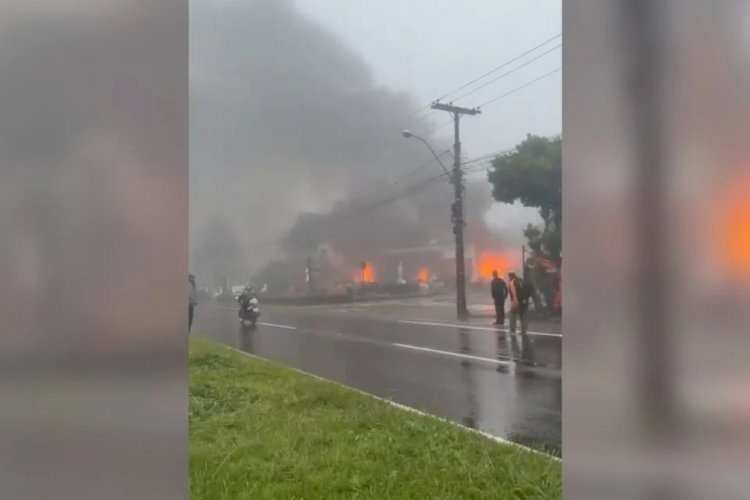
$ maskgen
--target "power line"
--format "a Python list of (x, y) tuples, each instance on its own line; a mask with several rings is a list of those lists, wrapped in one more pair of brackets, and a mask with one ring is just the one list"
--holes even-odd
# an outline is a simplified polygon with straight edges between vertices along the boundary
[[(476, 107), (477, 108), (481, 108), (490, 104), (494, 103), (496, 101), (509, 96), (533, 84), (558, 72), (563, 68), (559, 67), (554, 70), (542, 75), (541, 76), (507, 92), (492, 99)], [(430, 131), (431, 134), (436, 132), (444, 128), (452, 123), (454, 121), (450, 120), (436, 127)]]
[(468, 87), (473, 84), (482, 79), (511, 64), (540, 48), (552, 41), (562, 36), (562, 32), (543, 42), (510, 60), (496, 67), (480, 76), (436, 99), (436, 101), (440, 101), (453, 94)]
[[(347, 210), (342, 212), (341, 209), (327, 215), (341, 221), (357, 216), (365, 214), (377, 209), (413, 195), (439, 183), (448, 176), (442, 172), (435, 175), (413, 183), (399, 192), (366, 205), (355, 206), (350, 206)], [(251, 250), (258, 250), (265, 247), (281, 243), (286, 239), (288, 232), (284, 235), (258, 244), (251, 247)], [(414, 169), (409, 175), (411, 175), (421, 168), (423, 168), (431, 162), (429, 162)], [(368, 198), (372, 198), (371, 194)]]
[[(361, 214), (389, 204), (421, 191), (435, 184), (447, 175), (441, 172), (440, 174), (423, 180), (405, 189), (401, 193), (388, 197), (366, 206), (357, 208), (347, 213), (347, 217), (356, 214)], [(515, 62), (561, 36), (558, 34), (530, 49), (516, 57), (498, 66), (437, 99), (441, 100), (455, 93), (468, 87), (482, 79)], [(561, 70), (561, 68), (557, 68), (506, 93), (489, 100), (477, 107), (482, 107), (513, 94)], [(561, 46), (560, 44), (529, 61), (457, 98), (461, 99), (528, 65)], [(512, 148), (486, 154), (463, 163), (460, 170), (467, 171), (483, 167), (482, 164), (469, 168), (466, 166), (474, 163), (492, 159), (499, 154), (511, 152), (516, 148)], [(420, 165), (385, 187), (381, 191), (388, 191), (435, 161), (434, 157), (428, 162)], [(252, 249), (258, 249), (283, 241), (284, 236), (255, 245)], [(449, 120), (431, 131), (433, 133), (452, 123), (454, 120)], [(430, 109), (432, 105), (428, 105), (414, 114), (412, 118), (425, 110)], [(365, 200), (373, 198), (378, 192), (365, 196)], [(442, 156), (449, 151), (446, 151), (437, 156)]]
[[(448, 176), (442, 172), (413, 183), (398, 192), (365, 205), (351, 205), (347, 211), (343, 212), (329, 213), (328, 215), (341, 221), (370, 212), (416, 194), (437, 185)], [(515, 152), (517, 147), (510, 147), (483, 154), (463, 162), (462, 169), (465, 173), (473, 173), (490, 166), (496, 156)], [(399, 178), (384, 188), (365, 197), (364, 201), (370, 199), (381, 192), (391, 189), (419, 171), (425, 168), (435, 161), (434, 157), (431, 161), (422, 164)], [(255, 250), (275, 244), (281, 243), (286, 237), (286, 235), (252, 246), (250, 250)], [(559, 138), (560, 134), (550, 137), (554, 139)], [(438, 156), (442, 156), (450, 151), (445, 151)]]
[[(493, 159), (500, 155), (509, 154), (517, 151), (517, 147), (513, 145), (512, 147), (508, 147), (487, 153), (477, 156), (471, 159), (464, 162), (464, 165), (468, 165), (473, 163), (480, 162), (487, 159)], [(548, 136), (548, 139), (552, 140), (556, 140), (561, 138), (561, 134), (557, 134), (552, 136)]]
[[(389, 197), (379, 200), (372, 204), (358, 207), (363, 213), (372, 209), (380, 207), (399, 200), (433, 185), (447, 176), (444, 172), (417, 182), (411, 185), (400, 192)], [(466, 172), (476, 171), (490, 164), (497, 156), (511, 153), (517, 151), (517, 147), (510, 147), (483, 154), (468, 160), (462, 163), (462, 170)], [(423, 164), (390, 185), (392, 187), (400, 183), (403, 179), (430, 164), (431, 162), (426, 163), (428, 164)], [(551, 139), (556, 139), (562, 136), (559, 134), (551, 137)], [(448, 150), (440, 155), (446, 154)]]
[(433, 185), (435, 185), (447, 177), (445, 173), (441, 173), (414, 183), (398, 193), (392, 195), (365, 206), (359, 207), (359, 210), (348, 212), (343, 216), (348, 217), (352, 215), (359, 215), (402, 199), (417, 193)]
[(430, 131), (430, 134), (432, 134), (440, 130), (453, 123), (453, 121), (452, 119), (448, 121), (443, 123), (440, 125), (434, 128)]
[(468, 165), (485, 160), (489, 159), (493, 159), (497, 156), (503, 154), (514, 152), (516, 149), (516, 147), (509, 147), (511, 148), (506, 148), (488, 153), (478, 156), (464, 162), (464, 165)]
[[(345, 213), (345, 218), (365, 213), (412, 195), (438, 183), (447, 174), (442, 173), (413, 184), (399, 193), (362, 207), (351, 207), (355, 209)], [(525, 88), (561, 70), (560, 67), (506, 93), (489, 100), (478, 107), (485, 106)], [(386, 191), (391, 189), (419, 171), (433, 163), (437, 159), (433, 158), (431, 160), (416, 167), (385, 187), (382, 191)], [(486, 154), (463, 163), (461, 167), (461, 171), (470, 171), (466, 166), (484, 160), (492, 159), (499, 154), (511, 152), (516, 148), (511, 148)], [(283, 242), (286, 236), (284, 236), (255, 245), (250, 249), (255, 250)], [(430, 131), (432, 133), (454, 122), (451, 120)], [(364, 199), (371, 198), (378, 193), (372, 193)], [(437, 156), (443, 156), (450, 151), (444, 151)], [(472, 170), (485, 165), (480, 165), (471, 168)], [(555, 37), (544, 43), (547, 43), (557, 37)], [(477, 80), (470, 82), (467, 86)]]
[[(399, 178), (395, 181), (384, 188), (386, 190), (391, 188), (399, 184), (404, 180), (414, 175), (414, 174), (430, 165), (436, 161), (436, 158), (432, 158), (431, 160), (408, 172)], [(446, 150), (436, 156), (441, 157), (446, 155), (450, 153), (450, 150)]]
[[(346, 216), (364, 213), (407, 197), (439, 183), (447, 175), (444, 173), (440, 173), (433, 176), (423, 179), (412, 184), (399, 192), (377, 201), (371, 204), (355, 207), (354, 212), (347, 212)], [(484, 167), (489, 166), (496, 157), (500, 155), (507, 154), (517, 151), (517, 147), (510, 147), (483, 154), (468, 160), (462, 163), (462, 170), (466, 172), (477, 171)], [(391, 185), (394, 186), (399, 183), (406, 177), (414, 173), (429, 164), (429, 163), (421, 165)], [(551, 139), (556, 139), (562, 136), (559, 134), (551, 137)]]
[[(465, 173), (474, 173), (479, 172), (484, 169), (489, 168), (497, 157), (511, 154), (518, 151), (517, 146), (500, 149), (492, 152), (479, 155), (464, 162), (462, 168)], [(556, 140), (561, 138), (561, 134), (555, 134), (557, 135), (547, 137), (551, 140)]]
[(506, 72), (495, 78), (463, 94), (458, 97), (453, 99), (455, 101), (462, 99), (494, 83), (507, 76), (523, 68), (536, 61), (542, 57), (563, 46), (560, 44), (546, 51), (532, 59), (518, 66), (511, 70)]
[[(506, 62), (477, 77), (470, 81), (451, 91), (436, 99), (437, 102), (468, 87), (501, 69), (517, 61), (549, 43), (554, 40), (562, 36), (562, 32), (550, 38)], [(431, 104), (428, 104), (415, 112), (406, 119), (410, 121), (420, 115), (425, 111), (431, 109)], [(431, 110), (429, 114), (424, 115), (425, 118), (433, 113)]]
[(500, 95), (476, 107), (481, 108), (495, 102), (500, 99), (504, 98), (513, 94), (535, 83), (556, 73), (562, 70), (561, 66), (554, 70), (547, 73), (518, 87), (510, 91)]
[[(436, 158), (433, 158), (428, 161), (420, 165), (401, 176), (394, 181), (384, 187), (365, 196), (363, 199), (367, 200), (376, 196), (381, 192), (385, 192), (395, 187), (425, 168), (429, 166), (436, 161)], [(451, 152), (447, 150), (439, 154), (438, 153), (438, 157), (441, 157)]]
[(465, 116), (475, 116), (481, 113), (479, 109), (462, 107), (436, 102), (430, 106), (434, 109), (450, 112), (453, 116), (454, 126), (454, 145), (452, 181), (454, 189), (454, 202), (451, 207), (451, 219), (455, 241), (455, 273), (457, 318), (461, 320), (468, 318), (466, 292), (466, 278), (464, 254), (465, 249), (464, 240), (464, 227), (465, 229), (463, 191), (464, 191), (460, 135), (460, 119)]

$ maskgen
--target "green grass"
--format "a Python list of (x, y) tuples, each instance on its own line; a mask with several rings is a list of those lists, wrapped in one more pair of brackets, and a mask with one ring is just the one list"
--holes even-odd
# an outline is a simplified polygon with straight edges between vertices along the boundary
[(195, 500), (224, 499), (333, 499), (338, 498), (403, 499), (557, 499), (561, 497), (561, 463), (550, 458), (498, 443), (448, 423), (402, 410), (352, 390), (307, 376), (276, 364), (241, 354), (200, 338), (192, 338), (190, 345), (190, 497)]

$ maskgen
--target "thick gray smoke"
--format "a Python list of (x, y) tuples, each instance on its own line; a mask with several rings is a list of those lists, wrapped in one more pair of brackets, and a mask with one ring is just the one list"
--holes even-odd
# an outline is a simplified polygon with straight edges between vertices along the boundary
[[(372, 201), (440, 173), (440, 167), (434, 163), (387, 192), (383, 188), (431, 157), (422, 144), (400, 137), (405, 124), (428, 139), (431, 124), (412, 118), (421, 106), (407, 96), (377, 86), (364, 63), (331, 34), (301, 16), (289, 1), (259, 0), (240, 3), (200, 0), (191, 4), (191, 257), (194, 271), (209, 276), (216, 272), (246, 275), (262, 266), (289, 238), (289, 230), (312, 218), (298, 219), (301, 213), (347, 212), (348, 208)], [(347, 240), (353, 245), (425, 243), (431, 239), (450, 238), (450, 188), (445, 181), (414, 195), (332, 226), (348, 232)], [(488, 191), (477, 213), (482, 214), (490, 203)], [(441, 152), (448, 146), (434, 143)]]

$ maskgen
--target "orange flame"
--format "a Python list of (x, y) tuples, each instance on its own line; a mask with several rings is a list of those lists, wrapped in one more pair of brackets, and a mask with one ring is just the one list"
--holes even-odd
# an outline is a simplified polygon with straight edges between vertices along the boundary
[(743, 182), (737, 183), (728, 197), (721, 214), (720, 227), (720, 234), (722, 250), (727, 262), (733, 271), (737, 271), (744, 279), (750, 279), (750, 177)]
[(492, 275), (493, 271), (497, 271), (503, 278), (511, 268), (511, 259), (505, 254), (493, 252), (482, 252), (480, 255), (476, 264), (476, 271), (480, 279), (487, 280), (492, 279)]
[(430, 279), (430, 273), (428, 269), (426, 268), (421, 268), (418, 273), (417, 278), (418, 282), (428, 282)]
[(364, 268), (359, 268), (357, 272), (355, 273), (354, 278), (354, 283), (373, 283), (375, 280), (375, 271), (371, 263), (365, 263)]

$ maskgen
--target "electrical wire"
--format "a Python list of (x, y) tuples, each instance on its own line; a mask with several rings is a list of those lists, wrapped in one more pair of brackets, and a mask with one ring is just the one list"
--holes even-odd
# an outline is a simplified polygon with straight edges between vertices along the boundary
[(455, 93), (464, 89), (484, 78), (509, 65), (515, 62), (538, 49), (546, 45), (550, 42), (562, 36), (561, 32), (530, 49), (510, 60), (498, 66), (463, 85), (443, 95), (436, 100), (440, 101)]
[(557, 49), (562, 47), (562, 44), (560, 44), (546, 51), (532, 59), (522, 64), (475, 88), (463, 94), (458, 97), (453, 99), (455, 101), (462, 99), (498, 81), (507, 76), (512, 74), (521, 69), (536, 61), (542, 57), (548, 54)]
[(476, 107), (481, 109), (481, 108), (488, 105), (493, 103), (501, 99), (509, 96), (517, 92), (526, 88), (531, 85), (556, 73), (562, 70), (561, 66), (554, 70), (547, 73), (516, 88), (510, 91), (493, 98)]
[[(552, 37), (511, 59), (458, 87), (436, 99), (436, 101), (442, 100), (455, 93), (465, 89), (477, 82), (487, 77), (530, 54), (562, 36), (561, 32)], [(434, 113), (431, 109), (432, 102), (416, 111), (407, 118), (407, 121), (411, 121), (415, 119), (425, 111), (430, 110), (430, 112), (421, 117), (424, 118)]]

